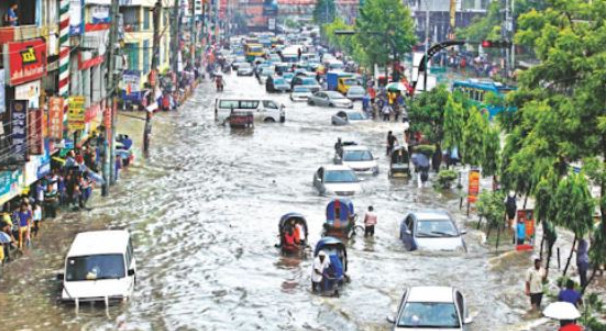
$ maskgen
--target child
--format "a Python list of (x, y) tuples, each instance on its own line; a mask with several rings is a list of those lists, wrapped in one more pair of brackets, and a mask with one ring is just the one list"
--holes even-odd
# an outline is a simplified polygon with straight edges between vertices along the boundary
[(42, 219), (42, 209), (39, 203), (34, 203), (33, 208), (33, 217), (32, 215), (33, 222), (33, 226), (31, 232), (31, 233), (33, 237), (37, 236), (38, 231), (40, 227), (40, 222)]

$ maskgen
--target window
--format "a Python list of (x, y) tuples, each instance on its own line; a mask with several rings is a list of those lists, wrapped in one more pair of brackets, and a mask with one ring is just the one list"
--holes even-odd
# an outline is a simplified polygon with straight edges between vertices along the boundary
[(242, 109), (257, 109), (259, 105), (259, 101), (252, 101), (246, 100), (248, 101), (240, 101), (240, 105), (239, 108)]
[(400, 327), (431, 328), (459, 328), (460, 326), (459, 320), (454, 303), (412, 302), (408, 302), (405, 306), (401, 316), (400, 317), (397, 326)]
[(150, 71), (150, 49), (149, 40), (144, 40), (143, 43), (143, 73), (146, 74)]
[(225, 109), (238, 108), (239, 104), (240, 103), (236, 100), (221, 100), (219, 104), (219, 108), (221, 109)]
[(128, 58), (128, 69), (133, 70), (139, 70), (139, 52), (138, 45), (135, 43), (129, 43), (125, 44), (126, 53)]
[(330, 183), (341, 183), (356, 182), (357, 180), (356, 176), (353, 171), (349, 170), (331, 170), (333, 171), (328, 171), (325, 175), (325, 182)]
[(263, 100), (263, 104), (264, 108), (271, 109), (278, 109), (278, 106), (272, 101), (266, 101), (268, 100), (264, 101)]
[(143, 8), (143, 29), (146, 30), (150, 29), (150, 10), (146, 9), (148, 8)]
[(124, 260), (122, 254), (108, 254), (106, 255), (99, 255), (72, 257), (68, 258), (66, 272), (66, 281), (80, 281), (91, 280), (112, 279), (121, 278), (125, 276)]

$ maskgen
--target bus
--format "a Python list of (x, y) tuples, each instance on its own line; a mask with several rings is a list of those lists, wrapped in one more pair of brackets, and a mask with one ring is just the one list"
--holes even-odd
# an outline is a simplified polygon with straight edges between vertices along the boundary
[(262, 57), (266, 54), (265, 53), (263, 46), (260, 44), (255, 44), (251, 43), (245, 45), (245, 52), (246, 60), (249, 62), (253, 62), (256, 57)]
[[(498, 97), (503, 99), (508, 93), (517, 89), (513, 86), (509, 86), (492, 80), (467, 79), (469, 80), (462, 80), (454, 81), (452, 87), (452, 91), (460, 91), (479, 109), (483, 112), (488, 112), (490, 120), (492, 118), (500, 112), (504, 110), (504, 107), (487, 104), (485, 101), (488, 94), (493, 93)], [(513, 111), (516, 109), (512, 108), (507, 111)]]

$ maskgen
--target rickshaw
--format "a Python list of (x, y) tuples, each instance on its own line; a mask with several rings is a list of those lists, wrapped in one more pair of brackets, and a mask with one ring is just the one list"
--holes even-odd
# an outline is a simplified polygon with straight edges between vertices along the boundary
[[(308, 229), (306, 219), (302, 214), (292, 212), (286, 214), (281, 217), (278, 226), (278, 232), (280, 240), (280, 244), (276, 245), (276, 247), (280, 247), (283, 255), (302, 253), (307, 246), (308, 238)], [(295, 233), (295, 235), (299, 235), (299, 244), (291, 245), (286, 244), (286, 240), (285, 236), (290, 229), (291, 228)]]
[(405, 146), (396, 146), (391, 152), (390, 163), (389, 178), (406, 178), (410, 177), (410, 158), (408, 150)]
[(322, 287), (322, 294), (327, 293), (333, 294), (338, 287), (349, 281), (348, 275), (346, 275), (348, 268), (348, 262), (346, 246), (342, 241), (337, 238), (328, 236), (321, 238), (316, 245), (314, 252), (314, 259), (318, 256), (321, 251), (324, 251), (328, 258), (330, 263), (329, 270), (327, 270), (327, 277), (324, 277)]
[(356, 215), (354, 212), (354, 207), (352, 201), (344, 198), (334, 199), (327, 204), (326, 211), (326, 220), (323, 226), (323, 236), (333, 236), (341, 238), (349, 238), (355, 234), (357, 230), (361, 233), (363, 233), (365, 228), (360, 225), (356, 225)]

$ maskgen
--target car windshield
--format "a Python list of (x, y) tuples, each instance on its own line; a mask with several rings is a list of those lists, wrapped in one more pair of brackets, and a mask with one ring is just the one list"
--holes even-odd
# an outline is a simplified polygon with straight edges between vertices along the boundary
[(239, 66), (239, 68), (246, 69), (250, 68), (251, 66), (250, 64), (245, 62), (246, 63), (241, 63)]
[(359, 86), (353, 86), (349, 88), (348, 91), (349, 94), (364, 94), (365, 92), (363, 88)]
[(373, 160), (373, 157), (369, 150), (353, 150), (351, 151), (344, 151), (343, 154), (343, 160), (348, 162), (365, 161), (369, 161)]
[(460, 322), (454, 303), (434, 303), (408, 302), (405, 306), (401, 315), (398, 321), (398, 327), (413, 328), (460, 328)]
[(292, 73), (283, 73), (283, 77), (286, 79), (289, 79), (294, 77), (294, 74)]
[(302, 93), (308, 93), (309, 91), (309, 89), (305, 87), (299, 86), (298, 86), (294, 88), (293, 92)]
[(333, 91), (327, 91), (326, 93), (329, 98), (332, 99), (343, 99), (344, 97), (341, 93)]
[(84, 281), (89, 280), (112, 279), (123, 278), (125, 275), (125, 271), (123, 255), (119, 254), (107, 254), (103, 255), (98, 255), (71, 257), (67, 259), (66, 276), (66, 281)]
[(347, 115), (349, 120), (357, 121), (358, 120), (365, 120), (366, 118), (366, 116), (362, 113), (354, 112), (352, 113), (348, 113), (348, 115)]
[(328, 183), (341, 183), (356, 182), (357, 178), (354, 172), (350, 170), (333, 170), (329, 171), (325, 171), (325, 182)]
[(317, 85), (317, 81), (315, 79), (311, 78), (307, 79), (302, 79), (302, 85)]
[(344, 83), (346, 84), (344, 85), (351, 86), (356, 86), (360, 85), (360, 82), (356, 79), (346, 79)]
[(278, 78), (279, 79), (274, 79), (274, 84), (277, 85), (281, 84), (282, 85), (286, 84), (284, 79)]
[(458, 235), (456, 230), (452, 222), (448, 220), (420, 220), (417, 225), (417, 237), (452, 237)]

